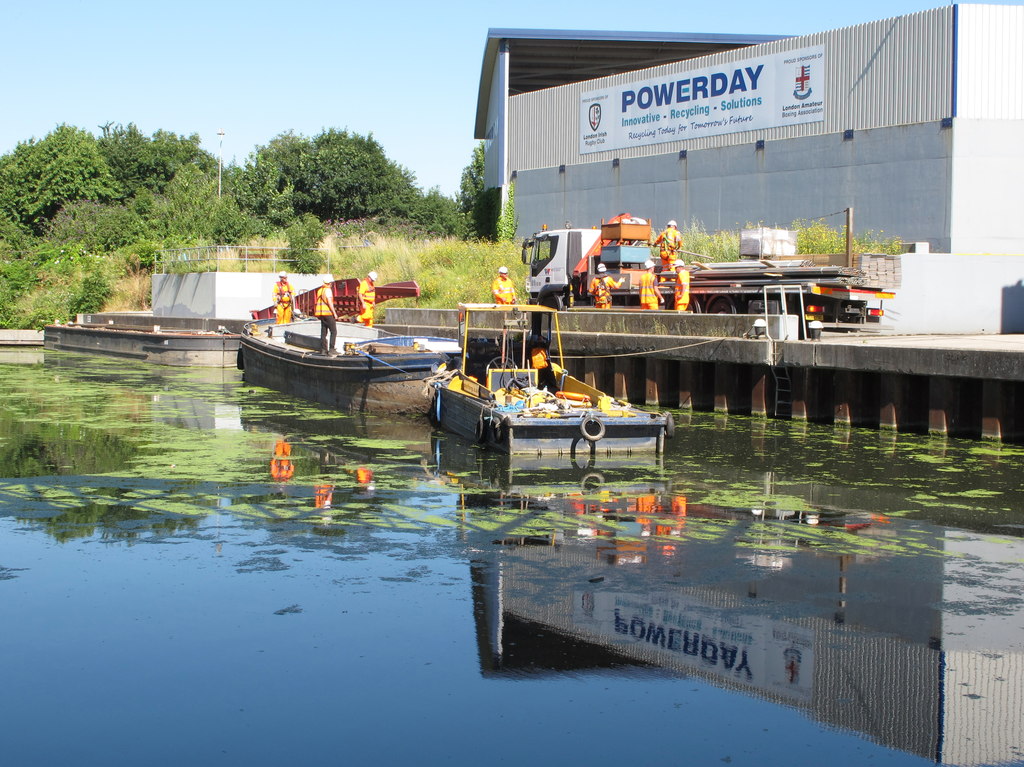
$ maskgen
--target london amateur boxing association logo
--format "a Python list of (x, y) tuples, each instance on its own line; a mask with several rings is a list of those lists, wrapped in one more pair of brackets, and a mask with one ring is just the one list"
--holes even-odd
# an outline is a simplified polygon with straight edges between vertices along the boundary
[(810, 97), (812, 90), (810, 86), (811, 76), (811, 66), (806, 64), (798, 67), (795, 79), (795, 89), (793, 93), (794, 98), (802, 101)]

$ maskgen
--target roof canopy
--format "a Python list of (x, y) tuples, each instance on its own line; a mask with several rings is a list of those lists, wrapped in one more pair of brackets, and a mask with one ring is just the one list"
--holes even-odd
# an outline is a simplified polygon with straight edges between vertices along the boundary
[(581, 31), (502, 29), (489, 29), (480, 78), (475, 133), (475, 138), (484, 138), (494, 70), (496, 65), (501, 41), (507, 41), (509, 52), (509, 96), (708, 55), (785, 38), (781, 35), (743, 35), (640, 32)]

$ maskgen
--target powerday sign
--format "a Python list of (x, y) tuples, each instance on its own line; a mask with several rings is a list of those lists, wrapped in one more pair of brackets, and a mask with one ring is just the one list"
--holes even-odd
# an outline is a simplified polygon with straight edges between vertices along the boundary
[(628, 83), (582, 94), (580, 104), (580, 153), (585, 154), (786, 125), (823, 121), (825, 110), (825, 46), (816, 46), (648, 80)]

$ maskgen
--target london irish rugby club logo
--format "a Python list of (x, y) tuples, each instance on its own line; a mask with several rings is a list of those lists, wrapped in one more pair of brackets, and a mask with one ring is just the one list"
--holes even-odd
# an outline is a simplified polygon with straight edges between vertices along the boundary
[(810, 65), (802, 65), (797, 68), (797, 72), (795, 78), (795, 89), (792, 95), (799, 100), (805, 100), (810, 97), (812, 90), (810, 86), (811, 76), (811, 69)]
[(589, 123), (592, 130), (596, 130), (600, 126), (602, 113), (601, 106), (599, 103), (594, 103), (589, 108)]

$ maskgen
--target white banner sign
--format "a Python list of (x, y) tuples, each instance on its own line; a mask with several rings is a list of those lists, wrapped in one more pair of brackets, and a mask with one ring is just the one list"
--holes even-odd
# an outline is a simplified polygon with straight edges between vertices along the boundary
[(648, 80), (624, 84), (582, 94), (580, 105), (580, 153), (584, 154), (792, 124), (824, 121), (825, 50), (823, 45)]

